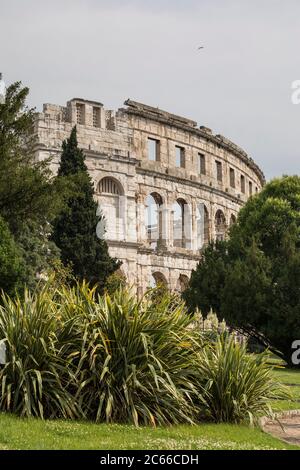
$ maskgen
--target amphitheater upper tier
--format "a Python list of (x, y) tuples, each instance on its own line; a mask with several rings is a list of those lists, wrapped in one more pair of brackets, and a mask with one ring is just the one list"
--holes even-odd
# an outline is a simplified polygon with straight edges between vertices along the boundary
[[(240, 148), (222, 135), (214, 135), (209, 128), (202, 126), (198, 127), (196, 122), (128, 99), (118, 111), (105, 110), (101, 103), (82, 99), (74, 98), (64, 106), (45, 104), (42, 113), (37, 113), (35, 123), (36, 155), (39, 160), (52, 157), (52, 170), (56, 171), (60, 156), (62, 141), (69, 137), (72, 127), (76, 124), (79, 145), (85, 153), (87, 166), (95, 186), (95, 194), (105, 221), (105, 234), (111, 254), (123, 262), (122, 269), (129, 282), (137, 287), (139, 292), (143, 292), (148, 286), (160, 282), (166, 283), (171, 289), (181, 290), (185, 287), (192, 269), (197, 265), (202, 247), (212, 239), (223, 239), (229, 226), (233, 223), (240, 208), (250, 196), (261, 189), (265, 181), (263, 173), (251, 158)], [(101, 223), (98, 227), (98, 237), (103, 232)]]

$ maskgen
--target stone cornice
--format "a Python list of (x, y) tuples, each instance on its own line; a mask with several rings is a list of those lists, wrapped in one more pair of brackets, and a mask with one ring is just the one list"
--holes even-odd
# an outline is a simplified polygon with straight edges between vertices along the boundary
[(131, 242), (123, 240), (111, 240), (107, 239), (106, 241), (108, 245), (109, 246), (113, 247), (132, 248), (138, 250), (138, 249), (140, 245), (138, 242)]
[(158, 250), (153, 249), (140, 245), (138, 249), (138, 253), (142, 254), (146, 254), (150, 256), (162, 257), (181, 258), (197, 261), (201, 258), (201, 254), (196, 254), (190, 250), (187, 249), (185, 253), (182, 248), (179, 252), (175, 251), (169, 251), (167, 248)]
[(137, 164), (141, 161), (131, 156), (126, 156), (114, 154), (110, 155), (96, 151), (92, 150), (84, 149), (85, 148), (82, 149), (85, 155), (89, 157), (101, 157), (105, 159), (115, 161), (127, 163), (134, 166), (139, 165)]
[(167, 173), (163, 173), (150, 169), (144, 168), (137, 165), (136, 170), (137, 173), (159, 177), (165, 180), (190, 186), (205, 190), (205, 191), (216, 194), (242, 206), (244, 205), (244, 201), (239, 198), (232, 195), (213, 186), (210, 186), (196, 181), (171, 175)]
[(68, 102), (85, 103), (92, 105), (96, 105), (100, 107), (103, 107), (103, 103), (99, 102), (100, 101), (95, 101), (82, 98), (73, 98)]
[[(105, 153), (84, 148), (82, 150), (86, 156), (91, 158), (98, 157), (108, 160), (122, 162), (127, 163), (136, 167), (139, 163), (141, 161), (131, 156), (127, 156), (115, 154), (109, 155)], [(50, 153), (62, 154), (62, 148), (53, 147), (49, 147), (41, 143), (37, 143), (34, 147), (34, 151), (47, 151)]]
[(117, 247), (129, 249), (135, 249), (140, 254), (146, 254), (150, 256), (162, 257), (181, 258), (197, 261), (201, 258), (201, 253), (197, 254), (187, 249), (185, 252), (182, 248), (180, 251), (169, 251), (167, 247), (163, 249), (153, 249), (145, 246), (139, 242), (134, 242), (111, 240), (106, 240), (109, 247)]

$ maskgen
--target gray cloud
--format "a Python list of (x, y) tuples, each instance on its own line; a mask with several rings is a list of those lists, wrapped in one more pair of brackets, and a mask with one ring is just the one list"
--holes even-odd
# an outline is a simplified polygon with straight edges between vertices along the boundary
[[(268, 177), (298, 172), (300, 113), (300, 106), (291, 104), (291, 82), (300, 78), (300, 58), (297, 48), (300, 43), (300, 1), (292, 0), (284, 3), (278, 0), (243, 1), (233, 0), (181, 0), (124, 1), (118, 0), (54, 0), (50, 2), (33, 0), (0, 0), (0, 67), (8, 83), (19, 79), (31, 89), (30, 104), (41, 108), (43, 102), (64, 103), (74, 95), (102, 101), (106, 107), (117, 108), (128, 97), (192, 118), (231, 139), (244, 148), (260, 165)], [(205, 45), (204, 49), (197, 52), (197, 45)]]

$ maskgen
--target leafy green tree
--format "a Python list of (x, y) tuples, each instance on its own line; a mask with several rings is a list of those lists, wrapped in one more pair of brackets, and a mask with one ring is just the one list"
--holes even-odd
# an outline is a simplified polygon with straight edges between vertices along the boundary
[(48, 161), (36, 161), (33, 147), (35, 140), (33, 129), (34, 121), (34, 110), (26, 108), (26, 100), (29, 92), (28, 88), (22, 88), (20, 81), (8, 86), (4, 104), (0, 104), (0, 213), (9, 224), (11, 230), (15, 236), (21, 231), (28, 220), (33, 221), (42, 226), (56, 215), (61, 206), (61, 193), (58, 189), (58, 185), (49, 168)]
[(69, 199), (66, 207), (56, 219), (54, 223), (54, 229), (52, 238), (61, 251), (61, 259), (64, 264), (72, 266), (74, 276), (80, 280), (84, 279), (88, 281), (92, 284), (96, 284), (103, 290), (106, 279), (115, 271), (119, 268), (121, 263), (110, 257), (106, 241), (97, 238), (96, 229), (99, 219), (97, 215), (97, 204), (93, 196), (93, 185), (86, 167), (82, 150), (78, 148), (76, 127), (74, 127), (68, 140), (63, 143), (60, 167), (58, 173), (58, 179), (67, 178), (76, 189), (73, 194)]
[(211, 306), (221, 318), (225, 318), (227, 323), (247, 333), (264, 345), (279, 353), (286, 361), (290, 363), (292, 351), (291, 346), (293, 341), (300, 338), (300, 178), (296, 176), (286, 176), (280, 179), (275, 179), (266, 185), (260, 193), (251, 198), (241, 210), (237, 222), (231, 227), (228, 241), (207, 248), (197, 268), (192, 274), (190, 283), (184, 297), (190, 309), (200, 308), (206, 315)]
[(226, 268), (227, 270), (223, 285), (220, 289), (220, 307), (219, 311), (225, 318), (228, 323), (239, 328), (242, 327), (243, 331), (253, 336), (260, 341), (265, 339), (262, 333), (264, 329), (262, 326), (259, 331), (252, 326), (257, 325), (268, 325), (272, 320), (272, 312), (270, 309), (270, 303), (273, 295), (271, 270), (272, 266), (270, 260), (258, 248), (254, 240), (250, 247), (245, 248), (243, 255), (233, 260), (229, 258)]
[[(35, 142), (34, 127), (34, 109), (29, 109), (26, 105), (26, 101), (29, 91), (27, 87), (22, 87), (20, 81), (8, 86), (4, 103), (0, 103), (0, 214), (9, 225), (9, 229), (20, 249), (18, 256), (23, 256), (25, 269), (23, 282), (34, 288), (37, 281), (37, 274), (47, 268), (47, 263), (50, 258), (58, 256), (58, 252), (53, 243), (48, 241), (51, 228), (49, 224), (61, 209), (67, 196), (67, 190), (55, 179), (50, 170), (48, 160), (40, 162), (35, 159), (34, 146)], [(19, 265), (17, 261), (11, 265)]]
[(0, 290), (2, 290), (9, 294), (13, 294), (15, 290), (19, 288), (24, 276), (24, 269), (25, 269), (20, 249), (15, 242), (13, 237), (9, 230), (7, 223), (0, 216)]

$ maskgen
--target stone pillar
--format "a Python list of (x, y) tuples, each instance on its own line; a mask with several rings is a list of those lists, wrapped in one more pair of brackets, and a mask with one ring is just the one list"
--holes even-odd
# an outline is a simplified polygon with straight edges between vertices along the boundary
[(197, 204), (196, 200), (192, 200), (191, 205), (191, 221), (192, 225), (191, 230), (191, 249), (196, 252), (199, 248), (199, 244), (198, 239), (199, 236), (198, 231), (198, 226), (197, 221), (198, 223), (197, 216)]
[(172, 291), (176, 291), (177, 289), (178, 282), (179, 276), (179, 270), (175, 269), (171, 269), (173, 270), (170, 270), (170, 276), (169, 274), (170, 282), (170, 288)]
[(169, 235), (169, 226), (170, 212), (167, 203), (165, 202), (159, 209), (161, 215), (160, 219), (162, 224), (161, 235), (161, 242), (162, 246), (168, 247), (169, 245), (170, 240)]
[(174, 222), (174, 213), (173, 208), (174, 198), (173, 194), (169, 193), (168, 193), (166, 201), (168, 214), (168, 225), (167, 229), (168, 235), (168, 242), (169, 240), (168, 246), (173, 248), (174, 244), (174, 232), (173, 228)]
[(136, 196), (136, 223), (137, 241), (141, 243), (146, 244), (147, 242), (147, 234), (145, 220), (145, 206), (146, 194), (143, 192), (139, 192)]
[(192, 218), (193, 218), (192, 204), (187, 202), (184, 206), (183, 216), (184, 220), (183, 219), (184, 229), (184, 247), (188, 249), (192, 249), (193, 240), (192, 235), (193, 237), (193, 222)]
[(123, 208), (124, 212), (125, 215), (126, 213), (126, 217), (124, 217), (124, 225), (125, 235), (124, 239), (126, 239), (126, 241), (132, 242), (136, 242), (137, 240), (137, 223), (138, 225), (137, 216), (136, 201), (134, 197), (131, 197), (127, 196), (127, 199), (125, 196), (125, 207)]
[(119, 196), (119, 204), (118, 225), (118, 240), (128, 240), (129, 230), (129, 229), (128, 225), (129, 219), (127, 212), (127, 199), (125, 195), (121, 195), (123, 196)]

